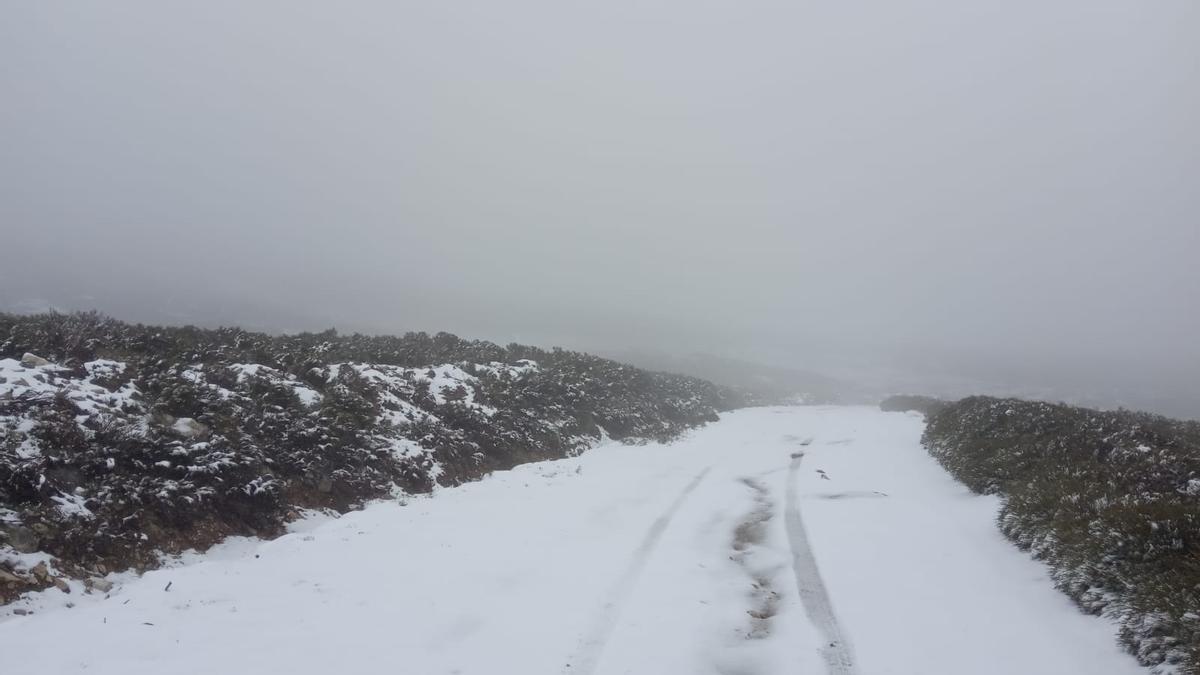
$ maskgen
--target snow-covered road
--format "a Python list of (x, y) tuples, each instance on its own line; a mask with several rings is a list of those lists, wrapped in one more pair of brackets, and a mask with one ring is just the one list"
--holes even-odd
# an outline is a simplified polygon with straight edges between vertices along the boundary
[(50, 591), (32, 602), (35, 614), (19, 618), (0, 608), (0, 672), (145, 674), (386, 673), (421, 675), (703, 674), (1146, 675), (1116, 647), (1110, 624), (1081, 614), (1053, 588), (1042, 567), (1002, 539), (994, 525), (995, 499), (972, 495), (940, 469), (919, 446), (921, 418), (866, 408), (807, 407), (744, 409), (672, 446), (606, 446), (572, 459), (528, 465), (403, 505), (385, 502), (337, 519), (302, 521), (293, 533), (268, 543), (241, 539), (139, 579), (124, 577), (108, 599)]

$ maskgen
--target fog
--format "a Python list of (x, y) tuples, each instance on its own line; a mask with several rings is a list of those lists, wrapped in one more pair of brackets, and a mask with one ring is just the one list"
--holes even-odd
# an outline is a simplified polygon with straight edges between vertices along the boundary
[(1200, 78), (1200, 5), (1193, 0), (1004, 2), (563, 2), (155, 2), (6, 4), (0, 35), (0, 306), (9, 310), (94, 308), (131, 321), (239, 325), (270, 330), (451, 331), (465, 336), (605, 351), (701, 352), (868, 381), (884, 389), (1007, 390), (1200, 415)]

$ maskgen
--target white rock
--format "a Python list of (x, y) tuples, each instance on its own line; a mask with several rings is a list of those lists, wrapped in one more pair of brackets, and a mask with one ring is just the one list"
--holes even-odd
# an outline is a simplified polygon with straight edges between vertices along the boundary
[(190, 438), (195, 438), (203, 435), (208, 432), (208, 427), (192, 418), (188, 417), (177, 418), (172, 426), (175, 431), (184, 436)]
[(50, 361), (31, 353), (25, 353), (20, 360), (20, 364), (24, 367), (29, 368), (33, 368), (50, 365)]
[(92, 578), (88, 580), (88, 585), (95, 590), (102, 593), (109, 593), (113, 588), (113, 582), (100, 578)]

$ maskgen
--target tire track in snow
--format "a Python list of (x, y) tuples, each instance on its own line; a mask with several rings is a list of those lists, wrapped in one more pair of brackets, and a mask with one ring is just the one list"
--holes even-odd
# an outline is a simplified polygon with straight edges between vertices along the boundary
[(798, 592), (808, 618), (823, 638), (823, 644), (820, 650), (828, 675), (854, 675), (856, 671), (851, 647), (842, 632), (811, 548), (799, 507), (796, 485), (798, 470), (803, 458), (803, 451), (794, 455), (790, 465), (786, 495), (785, 523), (791, 549)]
[(589, 675), (595, 671), (601, 659), (605, 647), (618, 621), (624, 605), (653, 550), (675, 514), (690, 494), (694, 491), (709, 472), (711, 465), (699, 472), (685, 487), (666, 510), (650, 526), (622, 575), (610, 593), (610, 600), (604, 604), (593, 627), (584, 637), (574, 656), (562, 672), (576, 675)]

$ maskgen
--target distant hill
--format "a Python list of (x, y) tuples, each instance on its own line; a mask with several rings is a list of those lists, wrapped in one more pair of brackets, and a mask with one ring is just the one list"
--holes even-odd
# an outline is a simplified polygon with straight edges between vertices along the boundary
[(735, 388), (760, 401), (772, 403), (806, 403), (813, 404), (862, 402), (862, 397), (855, 387), (843, 381), (810, 371), (780, 367), (700, 353), (673, 355), (660, 352), (627, 350), (604, 352), (606, 356), (651, 370), (675, 373), (701, 378), (725, 386)]

